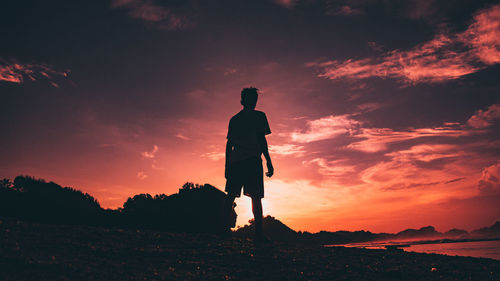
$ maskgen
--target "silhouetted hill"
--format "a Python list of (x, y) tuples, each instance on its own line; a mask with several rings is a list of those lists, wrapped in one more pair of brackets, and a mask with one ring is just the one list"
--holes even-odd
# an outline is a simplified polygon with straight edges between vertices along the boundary
[(472, 231), (471, 233), (477, 235), (489, 237), (500, 237), (500, 221), (497, 221), (495, 224), (489, 227), (480, 228), (480, 229)]
[(341, 244), (354, 243), (368, 241), (376, 240), (378, 238), (377, 234), (374, 234), (368, 231), (361, 230), (363, 231), (335, 231), (337, 232), (322, 231), (312, 234), (308, 234), (307, 232), (302, 235), (304, 241), (309, 243), (330, 244)]
[[(271, 216), (266, 216), (263, 221), (263, 227), (265, 234), (274, 241), (287, 242), (293, 241), (297, 242), (319, 244), (341, 244), (367, 241), (376, 239), (378, 235), (365, 231), (356, 231), (352, 232), (348, 231), (339, 231), (335, 232), (321, 231), (317, 233), (301, 232), (296, 232), (284, 224), (279, 220)], [(237, 229), (235, 232), (235, 236), (240, 237), (252, 237), (254, 233), (254, 221), (250, 219), (249, 224)]]
[[(263, 229), (266, 234), (270, 238), (275, 241), (281, 241), (286, 242), (297, 241), (300, 237), (297, 232), (293, 230), (284, 224), (280, 221), (271, 216), (266, 216), (263, 220)], [(249, 221), (250, 224), (240, 228), (235, 231), (235, 236), (240, 237), (253, 237), (255, 230), (254, 220), (253, 219)]]
[[(373, 233), (369, 231), (337, 231), (333, 232), (327, 231), (321, 231), (316, 233), (304, 232), (296, 232), (274, 217), (268, 216), (264, 218), (264, 229), (266, 234), (274, 241), (287, 242), (296, 241), (294, 242), (312, 244), (335, 245), (366, 242), (379, 241), (413, 240), (432, 239), (465, 239), (488, 238), (499, 238), (500, 235), (496, 233), (499, 222), (491, 227), (484, 228), (478, 231), (484, 235), (472, 237), (467, 231), (458, 229), (452, 229), (445, 233), (437, 232), (433, 226), (423, 227), (419, 229), (407, 229), (396, 234), (386, 233)], [(235, 237), (245, 237), (249, 238), (253, 236), (254, 230), (253, 220), (250, 220), (248, 224), (236, 230)]]
[(424, 238), (429, 238), (439, 236), (443, 234), (441, 233), (436, 231), (434, 227), (430, 226), (426, 226), (428, 227), (423, 227), (417, 230), (418, 229), (408, 229), (400, 232), (395, 235), (395, 238), (399, 239), (403, 239)]
[(444, 236), (449, 237), (454, 237), (452, 238), (459, 237), (465, 237), (469, 235), (469, 234), (466, 230), (456, 229), (452, 229), (444, 233)]

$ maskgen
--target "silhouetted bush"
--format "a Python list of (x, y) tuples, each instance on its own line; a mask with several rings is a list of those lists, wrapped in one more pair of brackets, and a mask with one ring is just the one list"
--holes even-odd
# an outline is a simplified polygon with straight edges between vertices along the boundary
[[(12, 183), (9, 179), (0, 180), (0, 216), (4, 216), (40, 222), (72, 224), (82, 224), (116, 226), (132, 228), (147, 228), (174, 231), (195, 232), (220, 232), (227, 228), (222, 207), (226, 197), (225, 193), (208, 184), (202, 185), (187, 183), (180, 189), (178, 194), (168, 196), (163, 194), (152, 196), (148, 194), (139, 194), (127, 199), (122, 208), (114, 210), (102, 209), (96, 199), (86, 193), (67, 187), (62, 187), (54, 183), (27, 176), (17, 176)], [(233, 210), (233, 219), (236, 220), (236, 215)]]
[(68, 187), (62, 187), (52, 182), (46, 182), (43, 180), (27, 176), (19, 176), (15, 178), (13, 183), (5, 179), (2, 182), (2, 186), (0, 189), (0, 214), (4, 216), (10, 216), (30, 220), (44, 222), (76, 224), (85, 223), (91, 223), (93, 219), (98, 218), (102, 210), (98, 202), (90, 195)]
[(168, 196), (161, 194), (153, 197), (148, 194), (140, 194), (128, 199), (123, 206), (122, 215), (128, 226), (159, 229), (175, 231), (202, 232), (217, 232), (224, 228), (223, 208), (222, 208), (226, 195), (216, 188), (208, 184), (203, 185), (197, 185), (190, 183), (186, 183), (179, 191), (179, 193)]

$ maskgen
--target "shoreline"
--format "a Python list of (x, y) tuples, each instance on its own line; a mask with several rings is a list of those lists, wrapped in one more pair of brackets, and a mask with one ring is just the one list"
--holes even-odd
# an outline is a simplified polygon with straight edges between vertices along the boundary
[[(450, 239), (428, 240), (400, 241), (381, 241), (354, 243), (338, 245), (322, 245), (326, 247), (341, 246), (351, 248), (374, 249), (383, 249), (389, 251), (402, 251), (422, 253), (428, 253), (443, 254), (449, 256), (461, 256), (465, 257), (488, 258), (500, 261), (500, 254), (496, 253), (488, 253), (483, 251), (479, 254), (480, 247), (476, 248), (470, 248), (469, 251), (464, 251), (463, 248), (451, 248), (447, 249), (442, 247), (440, 249), (439, 245), (470, 243), (483, 242), (489, 242), (500, 241), (500, 238), (479, 238), (475, 239), (455, 239), (457, 240)], [(419, 246), (425, 247), (427, 245), (431, 246), (431, 248), (423, 249)], [(497, 246), (500, 252), (500, 245)], [(436, 248), (432, 248), (432, 246), (436, 246)]]

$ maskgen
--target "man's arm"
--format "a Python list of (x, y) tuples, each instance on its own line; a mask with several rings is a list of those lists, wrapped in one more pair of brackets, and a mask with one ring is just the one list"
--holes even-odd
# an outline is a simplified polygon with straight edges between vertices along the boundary
[(267, 141), (265, 135), (261, 135), (261, 136), (259, 139), (260, 145), (265, 158), (266, 159), (268, 172), (267, 171), (266, 176), (270, 177), (274, 174), (274, 170), (271, 159), (269, 154)]
[(229, 164), (230, 154), (231, 154), (233, 150), (233, 146), (232, 142), (230, 138), (229, 137), (226, 144), (225, 161), (225, 177), (227, 180), (229, 172), (228, 166), (229, 168)]

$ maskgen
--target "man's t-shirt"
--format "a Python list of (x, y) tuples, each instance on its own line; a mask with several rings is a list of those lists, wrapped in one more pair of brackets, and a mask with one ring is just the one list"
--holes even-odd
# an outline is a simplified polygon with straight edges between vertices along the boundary
[(265, 113), (260, 111), (252, 110), (246, 110), (242, 110), (230, 119), (227, 138), (231, 140), (234, 146), (234, 151), (230, 154), (229, 163), (233, 163), (239, 161), (253, 157), (261, 158), (262, 150), (259, 143), (258, 136), (267, 135), (271, 133)]

